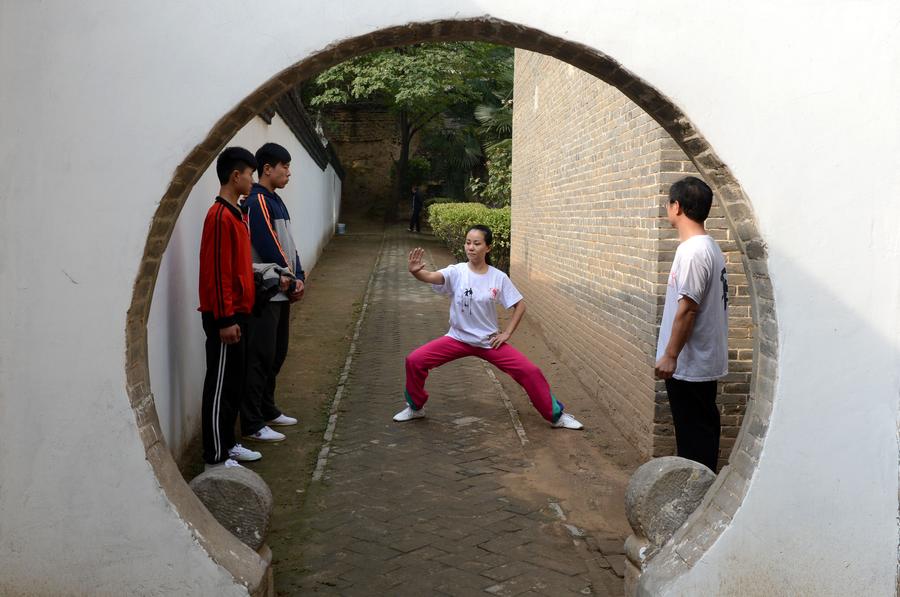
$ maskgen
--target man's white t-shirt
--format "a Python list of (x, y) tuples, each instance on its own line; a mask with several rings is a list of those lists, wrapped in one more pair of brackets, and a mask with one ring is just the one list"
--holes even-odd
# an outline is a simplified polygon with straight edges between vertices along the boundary
[(728, 328), (728, 290), (726, 269), (724, 256), (714, 239), (708, 235), (698, 235), (685, 240), (677, 248), (668, 281), (665, 303), (657, 347), (657, 361), (662, 358), (670, 338), (674, 320), (681, 297), (688, 297), (699, 305), (693, 329), (677, 360), (677, 366), (673, 377), (680, 380), (697, 382), (714, 380), (725, 376), (728, 371), (728, 350), (727, 346)]
[(431, 285), (435, 292), (451, 296), (449, 328), (447, 336), (468, 344), (484, 348), (490, 348), (490, 337), (499, 332), (496, 308), (498, 303), (508, 310), (523, 298), (506, 274), (490, 265), (485, 274), (478, 274), (470, 270), (468, 263), (458, 263), (439, 270), (444, 279), (444, 285)]

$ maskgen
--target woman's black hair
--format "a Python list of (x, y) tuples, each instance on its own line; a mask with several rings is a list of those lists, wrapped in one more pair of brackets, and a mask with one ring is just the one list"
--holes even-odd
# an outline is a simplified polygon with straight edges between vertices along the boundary
[[(484, 225), (472, 225), (467, 232), (467, 234), (473, 230), (476, 230), (482, 232), (484, 239), (485, 244), (489, 247), (492, 246), (493, 240), (493, 234), (490, 228)], [(487, 265), (491, 265), (490, 252), (485, 254), (485, 261)]]

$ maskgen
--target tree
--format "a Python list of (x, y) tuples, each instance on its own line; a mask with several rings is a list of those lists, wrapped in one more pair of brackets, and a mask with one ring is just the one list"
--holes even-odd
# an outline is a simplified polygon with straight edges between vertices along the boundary
[(497, 89), (493, 91), (488, 101), (476, 107), (474, 115), (480, 125), (477, 132), (484, 145), (484, 154), (486, 158), (486, 176), (482, 178), (477, 176), (470, 177), (468, 188), (475, 195), (479, 196), (485, 204), (491, 207), (509, 206), (511, 199), (511, 181), (513, 102), (513, 71), (511, 67), (498, 82)]
[(471, 176), (485, 174), (485, 158), (483, 145), (477, 134), (478, 127), (472, 113), (471, 106), (467, 105), (453, 111), (458, 113), (444, 113), (430, 126), (423, 132), (417, 151), (431, 162), (432, 184), (436, 182), (440, 184), (440, 196), (461, 201), (467, 201), (467, 185)]
[(307, 92), (309, 105), (316, 107), (365, 101), (375, 101), (386, 106), (395, 114), (400, 140), (400, 151), (396, 163), (396, 201), (406, 198), (409, 185), (410, 148), (414, 138), (433, 122), (454, 107), (476, 104), (484, 99), (485, 91), (504, 69), (508, 69), (512, 49), (471, 41), (435, 44), (421, 44), (376, 52), (342, 63), (320, 74)]

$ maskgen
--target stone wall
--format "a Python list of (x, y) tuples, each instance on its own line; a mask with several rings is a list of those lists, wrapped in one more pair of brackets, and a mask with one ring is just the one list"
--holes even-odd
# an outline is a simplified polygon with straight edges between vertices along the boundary
[(400, 140), (395, 116), (382, 107), (370, 105), (330, 108), (322, 114), (324, 127), (335, 150), (340, 157), (346, 174), (343, 184), (342, 205), (345, 210), (351, 210), (355, 213), (377, 212), (391, 201), (394, 192), (391, 174), (394, 160), (399, 156)]
[[(645, 456), (674, 454), (674, 436), (663, 384), (653, 379), (653, 364), (667, 276), (678, 238), (665, 219), (665, 203), (670, 183), (696, 170), (686, 156), (650, 116), (613, 87), (569, 65), (544, 55), (516, 50), (513, 175), (512, 277), (528, 299), (533, 319), (538, 322), (549, 342), (571, 362), (589, 393)], [(748, 394), (752, 361), (752, 328), (747, 283), (737, 245), (731, 237), (721, 207), (715, 206), (706, 225), (728, 256), (731, 300), (730, 374), (719, 390), (723, 426), (721, 458), (727, 459), (740, 425)]]

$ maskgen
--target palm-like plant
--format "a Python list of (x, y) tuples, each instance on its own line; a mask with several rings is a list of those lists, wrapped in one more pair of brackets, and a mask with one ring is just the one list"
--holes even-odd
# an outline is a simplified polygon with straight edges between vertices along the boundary
[(509, 205), (511, 197), (511, 172), (513, 105), (513, 68), (502, 72), (497, 82), (497, 88), (489, 95), (489, 101), (478, 105), (474, 111), (475, 120), (479, 123), (478, 134), (482, 141), (484, 148), (486, 175), (484, 179), (474, 176), (470, 178), (469, 189), (475, 194), (479, 195), (485, 203), (494, 206)]

